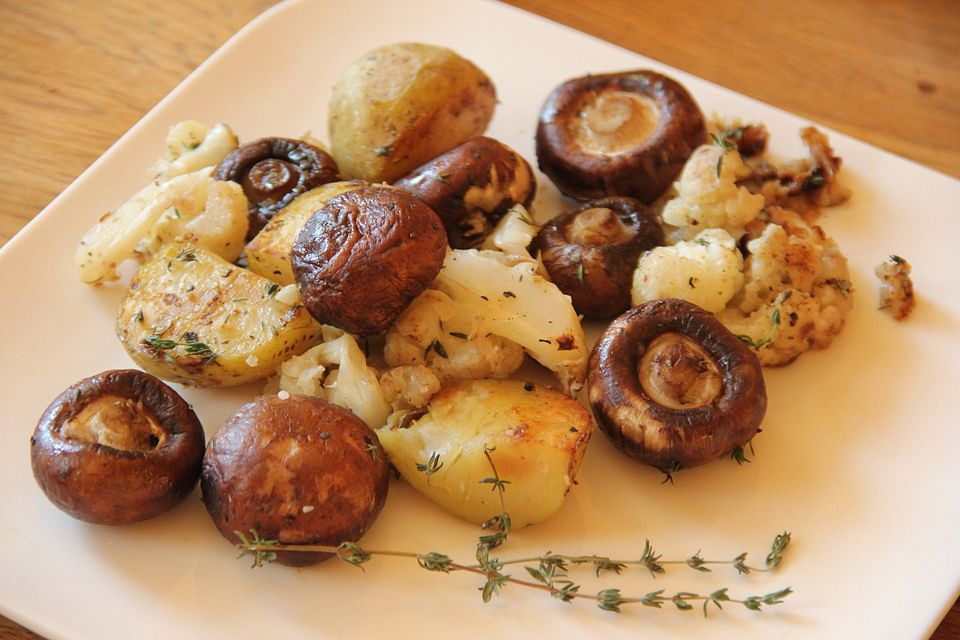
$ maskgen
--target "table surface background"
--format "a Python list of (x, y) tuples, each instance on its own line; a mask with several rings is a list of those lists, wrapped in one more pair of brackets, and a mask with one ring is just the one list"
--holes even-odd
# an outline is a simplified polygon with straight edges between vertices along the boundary
[[(960, 177), (960, 3), (953, 0), (847, 0), (841, 3), (819, 0), (779, 0), (762, 3), (734, 0), (718, 3), (678, 0), (667, 3), (652, 0), (510, 0), (513, 4), (861, 139), (955, 177)], [(274, 3), (270, 0), (237, 0), (227, 3), (186, 0), (97, 0), (0, 0), (0, 139), (7, 140), (0, 150), (0, 245), (6, 242), (192, 70), (243, 25)], [(960, 640), (960, 601), (932, 636), (936, 640)], [(38, 640), (37, 636), (0, 615), (0, 640)]]

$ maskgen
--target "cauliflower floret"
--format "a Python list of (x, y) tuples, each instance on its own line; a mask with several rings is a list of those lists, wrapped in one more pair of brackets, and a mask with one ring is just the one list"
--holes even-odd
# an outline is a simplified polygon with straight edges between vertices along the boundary
[(193, 121), (182, 121), (170, 127), (166, 140), (167, 151), (165, 157), (156, 161), (148, 173), (148, 177), (159, 184), (178, 176), (211, 166), (218, 165), (226, 155), (238, 146), (238, 138), (227, 125), (218, 122), (211, 130), (201, 123)]
[(852, 293), (847, 262), (834, 241), (817, 225), (808, 225), (795, 211), (774, 207), (768, 210), (769, 220), (759, 237), (746, 243), (750, 254), (744, 264), (745, 283), (742, 292), (728, 308), (716, 314), (722, 323), (756, 349), (761, 363), (766, 366), (780, 366), (790, 363), (806, 350), (826, 348), (843, 328), (846, 316), (852, 308)]
[(411, 303), (387, 332), (384, 348), (384, 358), (389, 366), (427, 366), (443, 381), (462, 378), (506, 378), (522, 365), (524, 354), (521, 346), (503, 337), (487, 333), (482, 327), (479, 318), (470, 313), (457, 313), (462, 311), (450, 296), (440, 291), (428, 289)]
[(720, 311), (740, 289), (743, 284), (743, 261), (732, 236), (722, 229), (707, 229), (689, 241), (682, 241), (671, 247), (658, 247), (642, 255), (633, 276), (632, 301), (634, 305), (658, 298), (679, 298), (698, 305), (711, 313)]
[(689, 226), (736, 229), (744, 226), (758, 215), (765, 203), (763, 195), (752, 194), (745, 188), (737, 185), (737, 179), (749, 176), (751, 172), (735, 149), (726, 149), (717, 145), (704, 145), (696, 149), (684, 166), (679, 179), (674, 185), (678, 195), (665, 205), (662, 215), (664, 222), (678, 227)]
[(888, 260), (875, 267), (874, 273), (880, 280), (880, 309), (887, 311), (897, 320), (905, 320), (913, 310), (916, 303), (911, 276), (911, 265), (901, 257), (896, 255), (891, 255)]
[(367, 365), (365, 356), (353, 336), (331, 326), (324, 326), (322, 332), (324, 342), (312, 348), (300, 356), (294, 356), (282, 363), (278, 371), (280, 377), (268, 382), (267, 392), (280, 391), (296, 394), (315, 396), (352, 411), (374, 430), (384, 425), (390, 412), (390, 406), (379, 384), (376, 371)]
[(142, 262), (167, 242), (188, 242), (210, 251), (231, 262), (239, 258), (248, 228), (247, 199), (237, 183), (215, 180), (211, 175), (214, 168), (208, 167), (195, 172), (179, 176), (159, 185), (152, 183), (137, 193), (114, 213), (106, 215), (82, 237), (75, 256), (75, 263), (80, 280), (88, 285), (118, 279), (117, 265), (130, 258)]
[(418, 409), (427, 405), (431, 397), (439, 391), (441, 387), (440, 380), (430, 368), (420, 365), (394, 367), (381, 374), (379, 382), (385, 398), (390, 404), (393, 411), (414, 409)]

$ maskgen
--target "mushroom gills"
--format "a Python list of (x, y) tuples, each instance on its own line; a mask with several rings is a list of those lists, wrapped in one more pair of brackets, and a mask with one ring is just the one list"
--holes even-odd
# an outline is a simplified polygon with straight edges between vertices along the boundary
[(105, 396), (90, 402), (73, 418), (65, 422), (60, 429), (62, 436), (70, 439), (107, 446), (120, 451), (150, 451), (162, 446), (167, 438), (166, 433), (140, 401), (118, 396)]
[(603, 155), (612, 155), (626, 152), (639, 146), (658, 129), (661, 115), (656, 103), (647, 97), (628, 91), (603, 91), (593, 99), (586, 102), (578, 112), (576, 139), (585, 151)]
[(679, 333), (669, 332), (658, 336), (648, 345), (640, 358), (637, 373), (642, 389), (654, 402), (671, 409), (684, 410), (702, 407), (710, 404), (723, 393), (723, 381), (717, 361), (697, 342)]
[(574, 243), (589, 246), (596, 246), (620, 244), (635, 235), (612, 209), (605, 207), (594, 207), (580, 212), (574, 217), (568, 228), (568, 239)]

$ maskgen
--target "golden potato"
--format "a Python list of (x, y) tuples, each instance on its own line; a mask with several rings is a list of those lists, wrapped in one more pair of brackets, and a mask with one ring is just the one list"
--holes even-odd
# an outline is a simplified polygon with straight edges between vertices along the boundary
[(444, 508), (478, 525), (501, 513), (500, 498), (493, 485), (481, 481), (494, 475), (484, 450), (489, 451), (501, 479), (506, 481), (505, 506), (515, 528), (545, 520), (558, 510), (573, 483), (592, 432), (592, 419), (584, 407), (560, 392), (543, 386), (511, 380), (462, 380), (447, 387), (431, 399), (428, 412), (416, 421), (404, 420), (377, 430), (381, 443), (397, 470), (412, 486)]
[(343, 175), (355, 179), (391, 182), (438, 155), (484, 132), (492, 116), (496, 100), (495, 89), (490, 79), (474, 64), (446, 48), (414, 43), (399, 43), (378, 48), (366, 54), (346, 69), (334, 86), (329, 110), (328, 131), (332, 152)]
[(285, 358), (303, 353), (320, 339), (321, 327), (300, 304), (292, 305), (276, 300), (280, 285), (229, 263), (207, 251), (184, 244), (167, 244), (137, 271), (121, 304), (116, 326), (117, 335), (133, 360), (146, 371), (165, 380), (202, 387), (216, 387), (240, 384), (271, 375)]
[(293, 244), (299, 232), (308, 219), (329, 200), (336, 196), (367, 184), (359, 181), (328, 183), (302, 194), (277, 213), (255, 237), (245, 247), (250, 271), (284, 285), (296, 283), (290, 264), (290, 255)]

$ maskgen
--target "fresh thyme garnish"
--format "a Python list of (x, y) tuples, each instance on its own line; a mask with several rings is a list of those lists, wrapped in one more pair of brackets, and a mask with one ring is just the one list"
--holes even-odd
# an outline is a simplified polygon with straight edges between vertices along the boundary
[[(737, 334), (736, 337), (750, 347), (757, 351), (765, 345), (773, 341), (778, 332), (781, 320), (781, 307), (778, 305), (771, 314), (771, 328), (767, 336), (759, 340), (755, 341), (749, 336), (742, 334)], [(789, 296), (784, 296), (780, 303), (786, 300)]]
[(189, 262), (197, 260), (195, 249), (191, 247), (184, 247), (180, 251), (176, 257), (181, 260), (185, 262)]
[(520, 221), (529, 226), (536, 226), (527, 216), (522, 213), (518, 213), (518, 217)]
[[(692, 602), (701, 602), (705, 617), (711, 602), (722, 610), (722, 603), (739, 604), (752, 611), (781, 603), (792, 591), (789, 587), (761, 595), (753, 595), (738, 599), (730, 596), (726, 587), (704, 595), (691, 592), (679, 592), (668, 596), (662, 588), (637, 597), (624, 596), (617, 588), (602, 589), (595, 594), (585, 593), (568, 575), (569, 565), (592, 565), (598, 578), (603, 571), (619, 574), (631, 565), (644, 566), (653, 576), (667, 572), (663, 565), (684, 565), (701, 572), (712, 571), (705, 565), (731, 565), (741, 574), (772, 571), (780, 564), (791, 537), (789, 531), (776, 535), (763, 567), (753, 567), (746, 564), (747, 553), (742, 553), (731, 560), (704, 560), (699, 552), (683, 560), (663, 560), (647, 539), (639, 560), (614, 560), (604, 556), (591, 555), (583, 556), (548, 553), (541, 556), (503, 560), (491, 556), (490, 552), (505, 541), (511, 526), (504, 495), (509, 481), (501, 478), (491, 455), (495, 447), (484, 447), (484, 453), (494, 475), (478, 482), (491, 485), (499, 495), (501, 513), (482, 524), (485, 529), (496, 527), (497, 533), (480, 537), (476, 552), (477, 564), (463, 564), (454, 561), (449, 555), (437, 552), (422, 553), (386, 550), (368, 550), (351, 541), (336, 545), (285, 545), (275, 540), (262, 538), (252, 529), (249, 536), (239, 531), (234, 532), (238, 539), (239, 557), (253, 557), (252, 568), (276, 561), (278, 551), (293, 551), (304, 553), (333, 554), (347, 563), (361, 568), (375, 556), (414, 559), (424, 570), (446, 573), (461, 571), (481, 575), (486, 580), (480, 589), (482, 601), (486, 604), (508, 584), (544, 591), (564, 602), (571, 602), (575, 599), (593, 600), (601, 610), (620, 613), (622, 605), (637, 604), (657, 608), (668, 602), (683, 611), (694, 609)], [(430, 476), (443, 467), (435, 451), (426, 464), (417, 464), (416, 469)], [(502, 572), (504, 567), (521, 563), (533, 581), (516, 578)]]
[(467, 340), (468, 338), (467, 334), (460, 332), (449, 332), (449, 335), (463, 340)]
[[(212, 351), (209, 346), (198, 340), (196, 334), (191, 332), (185, 332), (183, 341), (179, 341), (163, 338), (158, 335), (152, 335), (142, 340), (142, 343), (161, 351), (165, 351), (174, 349), (178, 347), (184, 347), (187, 354), (197, 356), (204, 359), (204, 364), (211, 364), (217, 360), (219, 354)], [(170, 360), (166, 353), (164, 358)]]
[[(655, 566), (658, 573), (665, 573), (664, 565), (685, 565), (698, 571), (711, 571), (706, 565), (731, 565), (740, 573), (773, 571), (782, 562), (783, 554), (790, 541), (790, 534), (785, 532), (776, 536), (763, 568), (746, 565), (747, 554), (743, 553), (731, 560), (704, 560), (699, 552), (684, 560), (662, 560), (647, 540), (642, 558), (638, 560), (614, 560), (601, 556), (578, 556), (548, 553), (539, 557), (502, 560), (489, 556), (490, 548), (482, 544), (478, 545), (476, 564), (458, 563), (446, 554), (435, 552), (424, 553), (365, 549), (354, 542), (346, 542), (339, 545), (287, 545), (259, 537), (256, 530), (247, 535), (237, 530), (239, 556), (253, 558), (253, 568), (276, 560), (278, 551), (293, 551), (304, 553), (333, 554), (347, 563), (360, 567), (376, 556), (414, 559), (424, 570), (445, 573), (460, 571), (482, 575), (487, 581), (480, 589), (482, 600), (487, 603), (508, 584), (539, 590), (568, 603), (576, 599), (593, 600), (601, 610), (620, 613), (622, 605), (637, 604), (657, 608), (669, 603), (682, 611), (693, 610), (693, 603), (701, 603), (705, 616), (712, 602), (719, 610), (723, 608), (722, 603), (739, 604), (752, 611), (782, 603), (793, 591), (789, 587), (764, 594), (737, 598), (730, 596), (728, 588), (718, 589), (708, 594), (682, 591), (670, 595), (661, 589), (638, 596), (626, 596), (617, 588), (603, 589), (594, 594), (583, 592), (581, 586), (569, 578), (568, 569), (570, 565), (592, 565), (599, 577), (601, 570), (620, 574), (628, 565)], [(533, 581), (513, 577), (500, 571), (503, 567), (521, 563)]]
[(449, 174), (438, 174), (437, 177), (440, 182), (444, 184), (448, 184), (449, 182)]
[(424, 354), (424, 358), (429, 354), (431, 350), (436, 352), (439, 356), (445, 359), (448, 359), (448, 355), (439, 339), (434, 339), (426, 348)]
[(737, 148), (736, 144), (731, 141), (730, 138), (736, 138), (742, 136), (742, 129), (734, 129), (732, 130), (725, 130), (720, 134), (711, 133), (710, 135), (714, 144), (721, 149), (721, 153), (716, 165), (716, 175), (719, 180), (721, 174), (722, 164), (726, 150), (733, 150)]
[(580, 262), (577, 269), (576, 276), (579, 282), (582, 283), (584, 282), (584, 265)]
[(266, 296), (270, 297), (274, 296), (278, 291), (281, 285), (275, 282), (271, 282), (265, 285)]
[(386, 157), (390, 155), (393, 150), (392, 146), (388, 145), (383, 145), (385, 146), (378, 147), (374, 149), (374, 153), (379, 157)]
[(440, 456), (437, 452), (433, 452), (430, 457), (427, 463), (420, 463), (416, 464), (416, 470), (425, 474), (428, 479), (442, 468), (444, 463), (440, 462)]

